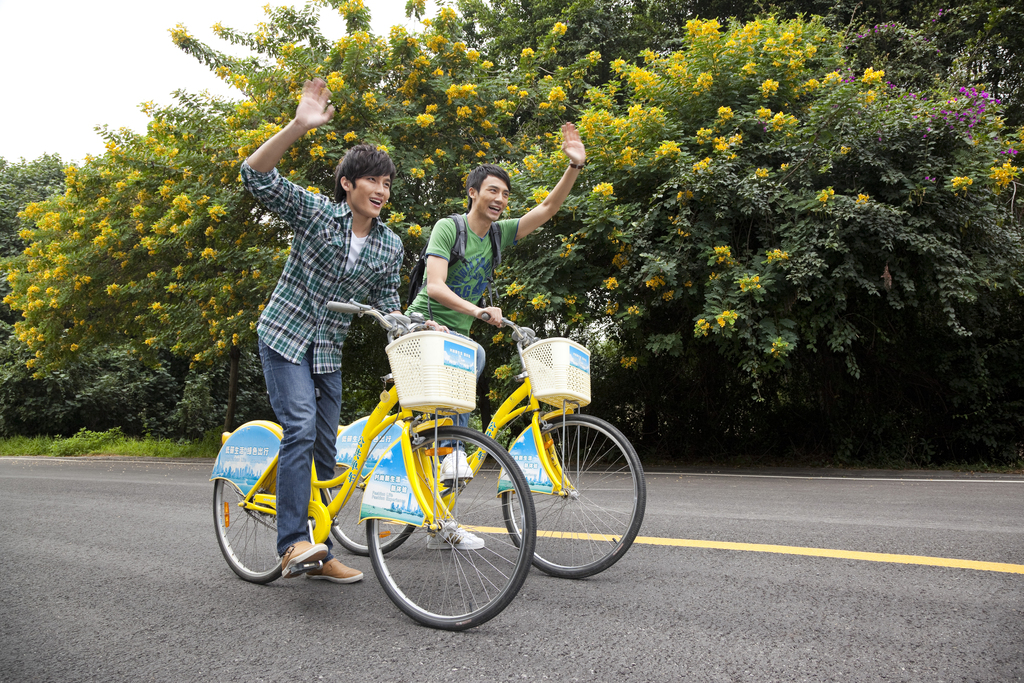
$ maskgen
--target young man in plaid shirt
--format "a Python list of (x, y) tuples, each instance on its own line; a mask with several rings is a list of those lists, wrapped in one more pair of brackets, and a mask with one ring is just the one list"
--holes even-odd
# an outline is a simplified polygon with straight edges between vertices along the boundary
[[(258, 322), (259, 350), (270, 400), (284, 433), (280, 447), (276, 491), (278, 535), (277, 550), (282, 559), (282, 575), (287, 578), (302, 574), (343, 584), (362, 580), (362, 572), (347, 567), (331, 555), (331, 538), (324, 544), (311, 544), (307, 526), (307, 511), (310, 493), (311, 465), (315, 462), (319, 479), (333, 478), (342, 393), (341, 366), (343, 344), (352, 316), (326, 310), (328, 300), (369, 302), (381, 310), (400, 312), (399, 271), (404, 252), (401, 240), (378, 219), (381, 209), (387, 203), (396, 168), (386, 153), (366, 144), (350, 149), (335, 170), (335, 201), (286, 181), (275, 168), (291, 145), (310, 130), (326, 124), (335, 113), (323, 80), (306, 81), (294, 119), (253, 153), (242, 165), (242, 178), (247, 191), (295, 230), (290, 254), (270, 300)], [(320, 559), (323, 567), (309, 570)]]

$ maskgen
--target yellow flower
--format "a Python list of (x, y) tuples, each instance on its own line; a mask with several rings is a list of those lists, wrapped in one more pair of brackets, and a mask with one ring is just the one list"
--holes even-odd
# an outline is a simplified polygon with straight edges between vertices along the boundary
[(611, 290), (617, 289), (618, 285), (617, 279), (613, 276), (606, 279), (603, 283), (604, 288)]
[(711, 161), (710, 157), (706, 157), (706, 158), (698, 162), (693, 164), (693, 171), (697, 173), (702, 173), (706, 171), (711, 174), (710, 167)]
[(876, 84), (881, 82), (885, 75), (885, 70), (874, 71), (872, 67), (867, 67), (861, 80), (866, 84)]
[(549, 92), (548, 97), (549, 102), (560, 102), (566, 99), (566, 94), (561, 86), (556, 86)]
[(593, 193), (606, 197), (614, 196), (614, 187), (611, 183), (603, 182), (595, 186), (592, 190)]
[(530, 59), (534, 57), (535, 53), (532, 48), (527, 47), (522, 50), (521, 55), (521, 59)]
[(759, 178), (764, 178), (769, 176), (769, 170), (765, 168), (758, 168), (755, 172), (755, 176)]
[(771, 109), (764, 107), (760, 107), (756, 112), (758, 118), (762, 120), (766, 120), (772, 117), (773, 113)]
[(955, 193), (959, 193), (962, 190), (966, 194), (968, 187), (973, 184), (973, 179), (969, 177), (954, 177), (951, 182)]
[(851, 150), (851, 148), (847, 146), (841, 146), (840, 151), (841, 154), (844, 155), (848, 154)]
[(759, 282), (759, 275), (755, 275), (751, 277), (741, 277), (736, 281), (739, 285), (742, 292), (749, 290), (761, 289), (762, 288)]
[(714, 248), (714, 252), (716, 256), (716, 263), (723, 264), (727, 266), (736, 265), (736, 261), (731, 257), (731, 250), (729, 246), (719, 246)]
[(730, 119), (734, 117), (733, 110), (727, 106), (723, 106), (718, 108), (717, 112), (720, 119), (724, 121)]
[(990, 168), (991, 173), (989, 177), (993, 179), (996, 183), (998, 190), (1005, 188), (1019, 176), (1020, 169), (1012, 164), (1010, 161), (1006, 161), (1002, 166), (994, 166)]
[(551, 32), (553, 35), (560, 36), (565, 35), (567, 28), (566, 24), (560, 22), (556, 22), (553, 27)]
[(694, 93), (697, 94), (710, 90), (713, 84), (713, 76), (709, 73), (705, 72), (698, 75), (694, 89)]
[(625, 357), (625, 356), (620, 359), (621, 365), (625, 368), (630, 368), (636, 366), (638, 361), (637, 357), (633, 356)]
[(833, 197), (835, 193), (831, 186), (828, 188), (824, 189), (819, 192), (816, 198), (823, 206)]
[(533, 192), (532, 197), (534, 199), (535, 203), (539, 204), (543, 202), (545, 198), (549, 195), (549, 191), (544, 189), (538, 189)]
[(537, 295), (531, 300), (531, 304), (538, 310), (542, 310), (548, 306), (550, 302), (550, 296), (545, 294), (543, 295)]
[(870, 199), (869, 195), (865, 194), (858, 194), (858, 196), (856, 202), (858, 204), (865, 203)]
[(716, 317), (716, 321), (723, 329), (726, 325), (733, 326), (738, 318), (738, 314), (734, 311), (726, 310)]
[(424, 128), (428, 127), (434, 123), (435, 117), (430, 114), (421, 114), (416, 117), (416, 122), (419, 126)]
[(651, 278), (645, 282), (646, 286), (653, 289), (656, 289), (661, 286), (665, 285), (666, 281), (664, 279), (661, 275), (656, 275)]
[(710, 328), (710, 323), (706, 319), (702, 318), (696, 322), (694, 330), (694, 336), (707, 336), (709, 332)]
[(345, 135), (343, 139), (347, 142), (351, 142), (354, 141), (358, 138), (357, 134), (353, 131), (351, 131)]
[(761, 85), (760, 89), (763, 97), (768, 97), (775, 94), (779, 87), (779, 82), (772, 79), (766, 79)]

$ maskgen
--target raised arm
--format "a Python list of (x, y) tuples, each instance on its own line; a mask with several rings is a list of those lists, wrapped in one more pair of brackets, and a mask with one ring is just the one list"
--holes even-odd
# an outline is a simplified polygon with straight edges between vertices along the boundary
[(331, 119), (335, 111), (329, 101), (331, 93), (322, 79), (318, 78), (304, 83), (303, 92), (294, 117), (285, 127), (265, 142), (247, 158), (247, 163), (255, 170), (262, 173), (270, 172), (279, 163), (290, 146), (309, 131), (326, 123)]
[(562, 135), (562, 151), (570, 158), (570, 164), (555, 187), (543, 201), (519, 220), (516, 240), (522, 239), (549, 220), (561, 207), (572, 188), (586, 160), (586, 151), (578, 132), (572, 123), (564, 123), (561, 129)]

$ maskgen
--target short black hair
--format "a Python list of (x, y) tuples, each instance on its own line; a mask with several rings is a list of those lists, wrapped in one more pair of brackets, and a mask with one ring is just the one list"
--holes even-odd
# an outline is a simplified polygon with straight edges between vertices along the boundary
[[(489, 176), (495, 176), (505, 183), (511, 194), (512, 186), (509, 174), (501, 167), (491, 164), (482, 164), (469, 173), (466, 183), (467, 197), (470, 188), (477, 190), (479, 192), (484, 180)], [(471, 209), (473, 200), (469, 196), (469, 200), (468, 208)]]
[(359, 178), (365, 177), (386, 175), (393, 179), (397, 172), (395, 165), (386, 152), (368, 144), (360, 144), (351, 148), (337, 165), (334, 173), (335, 187), (334, 200), (339, 203), (346, 200), (346, 192), (341, 183), (342, 177), (346, 178), (354, 185)]

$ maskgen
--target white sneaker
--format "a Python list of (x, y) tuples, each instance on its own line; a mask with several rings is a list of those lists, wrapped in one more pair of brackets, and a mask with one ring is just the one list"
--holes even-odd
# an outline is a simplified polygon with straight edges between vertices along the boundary
[(471, 533), (462, 527), (453, 524), (443, 529), (430, 537), (426, 547), (431, 550), (478, 550), (486, 547), (483, 539)]
[(473, 478), (473, 473), (468, 461), (465, 451), (461, 445), (455, 445), (451, 453), (444, 458), (441, 464), (440, 473), (440, 478), (442, 482), (450, 482), (457, 478), (465, 481)]

